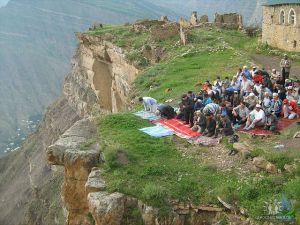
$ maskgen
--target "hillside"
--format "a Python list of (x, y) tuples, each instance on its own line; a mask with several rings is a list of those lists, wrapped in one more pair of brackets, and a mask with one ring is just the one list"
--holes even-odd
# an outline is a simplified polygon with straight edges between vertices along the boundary
[[(292, 198), (295, 202), (293, 212), (299, 216), (299, 192), (294, 190), (299, 189), (299, 153), (296, 148), (300, 143), (292, 137), (299, 128), (296, 123), (288, 128), (279, 136), (272, 136), (264, 139), (256, 138), (251, 138), (247, 135), (241, 134), (241, 143), (247, 143), (249, 150), (249, 155), (229, 157), (228, 152), (230, 148), (226, 139), (217, 147), (202, 147), (190, 145), (178, 137), (172, 137), (156, 139), (142, 133), (138, 130), (151, 124), (128, 113), (121, 113), (112, 115), (103, 115), (98, 118), (99, 139), (106, 161), (100, 168), (107, 183), (108, 192), (119, 192), (141, 199), (152, 206), (158, 207), (164, 213), (170, 206), (170, 200), (177, 199), (185, 203), (220, 206), (216, 195), (235, 207), (245, 209), (249, 217), (254, 219), (263, 214), (265, 203), (275, 198)], [(215, 27), (195, 29), (190, 32), (188, 37), (189, 43), (185, 46), (178, 47), (179, 36), (155, 42), (147, 32), (129, 35), (124, 27), (109, 27), (89, 34), (100, 36), (108, 32), (117, 37), (115, 44), (122, 44), (122, 39), (126, 37), (127, 43), (135, 43), (124, 46), (129, 51), (128, 58), (134, 53), (142, 52), (143, 46), (152, 45), (156, 48), (163, 47), (165, 50), (160, 63), (153, 65), (146, 65), (135, 81), (134, 89), (131, 96), (136, 102), (135, 109), (141, 109), (136, 99), (140, 96), (151, 96), (162, 102), (172, 98), (171, 105), (177, 107), (181, 94), (191, 90), (198, 93), (199, 89), (195, 84), (207, 80), (214, 80), (217, 75), (224, 77), (235, 73), (240, 66), (254, 64), (271, 69), (274, 63), (267, 64), (267, 60), (253, 61), (253, 55), (258, 53), (265, 54), (271, 50), (280, 55), (284, 54), (277, 50), (269, 49), (265, 51), (257, 43), (257, 39), (248, 37), (240, 32), (229, 30), (221, 30)], [(278, 174), (269, 174), (263, 171), (259, 172), (253, 168), (251, 160), (257, 156), (266, 158), (282, 171)], [(284, 166), (290, 163), (298, 165), (298, 169), (292, 172), (284, 170)], [(285, 143), (284, 151), (274, 150), (274, 143)], [(295, 61), (299, 62), (299, 53), (291, 53)], [(142, 55), (135, 54), (134, 60), (141, 62)], [(299, 65), (292, 76), (298, 78)], [(268, 56), (255, 57), (259, 60)]]
[[(271, 137), (267, 139), (251, 139), (247, 136), (242, 136), (242, 140), (250, 143), (254, 147), (249, 159), (243, 160), (237, 157), (228, 157), (228, 148), (226, 140), (217, 148), (194, 147), (176, 137), (160, 139), (155, 139), (141, 133), (137, 129), (151, 124), (128, 113), (120, 113), (112, 115), (97, 114), (97, 110), (110, 109), (113, 101), (119, 100), (120, 105), (125, 104), (124, 96), (137, 103), (137, 97), (143, 95), (152, 95), (162, 102), (170, 98), (174, 99), (172, 104), (176, 105), (182, 93), (190, 89), (197, 91), (196, 83), (208, 79), (213, 80), (218, 75), (224, 76), (234, 74), (239, 66), (252, 63), (252, 54), (262, 54), (277, 53), (280, 57), (284, 52), (257, 45), (257, 39), (234, 30), (221, 29), (214, 26), (191, 30), (188, 36), (189, 43), (185, 46), (179, 45), (179, 35), (174, 35), (163, 40), (152, 39), (149, 31), (134, 32), (130, 26), (114, 26), (104, 25), (103, 28), (78, 34), (79, 44), (74, 57), (71, 71), (65, 81), (64, 88), (64, 96), (51, 105), (37, 131), (26, 140), (21, 150), (0, 159), (0, 193), (1, 199), (0, 212), (0, 223), (8, 225), (25, 224), (29, 225), (54, 224), (63, 224), (65, 218), (62, 211), (70, 208), (70, 204), (62, 205), (60, 199), (62, 194), (64, 201), (74, 200), (75, 207), (72, 212), (74, 217), (84, 199), (78, 199), (77, 192), (85, 197), (85, 180), (77, 180), (71, 177), (85, 171), (75, 166), (70, 174), (67, 169), (65, 175), (71, 178), (65, 180), (64, 188), (59, 192), (62, 180), (61, 169), (55, 166), (50, 167), (46, 161), (45, 149), (50, 146), (59, 146), (58, 153), (60, 160), (70, 159), (69, 166), (83, 155), (87, 154), (89, 147), (96, 142), (100, 142), (105, 161), (101, 165), (109, 192), (117, 191), (142, 200), (149, 205), (160, 208), (163, 215), (168, 212), (167, 197), (197, 204), (200, 198), (202, 203), (220, 206), (216, 199), (216, 194), (234, 206), (245, 207), (252, 219), (263, 210), (265, 200), (283, 194), (298, 202), (297, 190), (299, 190), (298, 170), (274, 175), (263, 172), (252, 171), (249, 166), (252, 157), (264, 156), (282, 170), (286, 163), (291, 164), (300, 156), (295, 150), (295, 145), (288, 146), (285, 151), (274, 154), (273, 143), (277, 141), (290, 141), (297, 126), (292, 126), (279, 137)], [(98, 121), (99, 137), (77, 146), (74, 140), (80, 136), (73, 132), (65, 133), (68, 128), (75, 127), (74, 123), (83, 117), (88, 118), (93, 117)], [(155, 49), (164, 49), (159, 63), (153, 63), (143, 55), (144, 50)], [(101, 86), (101, 79), (108, 74), (107, 64), (115, 73), (110, 82), (111, 88)], [(75, 154), (59, 155), (61, 151), (75, 148)], [(299, 54), (291, 53), (292, 58), (299, 61)], [(140, 71), (135, 79), (136, 71), (131, 68), (136, 66)], [(134, 110), (140, 109), (141, 105), (135, 103)], [(129, 89), (129, 80), (136, 80)], [(47, 152), (48, 160), (55, 157)], [(109, 104), (101, 104), (109, 99), (111, 97)], [(168, 88), (172, 88), (172, 92), (164, 92)], [(79, 134), (85, 131), (77, 128)], [(60, 143), (59, 138), (67, 139)], [(122, 161), (118, 157), (119, 152), (122, 156)], [(61, 166), (63, 162), (56, 162)]]
[(159, 0), (151, 1), (146, 0), (140, 1), (131, 0), (126, 2), (117, 0), (109, 1), (93, 1), (71, 0), (61, 1), (55, 0), (51, 1), (47, 0), (36, 1), (30, 0), (23, 1), (19, 0), (11, 0), (7, 6), (0, 8), (0, 59), (1, 63), (0, 80), (0, 94), (1, 98), (0, 113), (0, 154), (7, 148), (6, 143), (16, 143), (9, 146), (9, 149), (14, 149), (22, 137), (32, 131), (41, 118), (46, 108), (60, 93), (64, 76), (68, 72), (70, 58), (75, 48), (75, 41), (73, 35), (75, 31), (86, 30), (94, 21), (105, 23), (122, 23), (141, 18), (157, 18), (164, 14), (175, 20), (182, 16), (189, 18), (191, 11), (199, 10), (199, 14), (208, 14), (212, 20), (214, 12), (224, 12), (237, 11), (244, 15), (246, 23), (250, 23), (261, 16), (260, 2), (229, 0), (220, 2), (207, 0), (195, 1), (163, 1)]
[[(19, 138), (18, 132), (21, 136), (28, 133), (27, 120), (35, 122), (41, 118), (47, 106), (60, 94), (64, 77), (68, 73), (70, 59), (74, 51), (76, 43), (74, 37), (74, 31), (85, 30), (92, 25), (95, 21), (106, 23), (121, 23), (144, 17), (158, 17), (163, 14), (173, 14), (168, 10), (146, 1), (139, 1), (139, 4), (134, 1), (126, 1), (126, 3), (122, 3), (122, 10), (118, 7), (121, 1), (91, 1), (87, 2), (78, 0), (74, 1), (70, 0), (62, 1), (54, 0), (44, 0), (38, 1), (28, 0), (24, 1), (16, 0), (11, 0), (7, 6), (0, 9), (0, 59), (1, 63), (0, 80), (0, 87), (1, 102), (0, 111), (0, 154), (7, 148), (3, 144), (10, 138), (9, 143), (14, 142), (14, 137)], [(9, 146), (13, 148), (16, 146)]]

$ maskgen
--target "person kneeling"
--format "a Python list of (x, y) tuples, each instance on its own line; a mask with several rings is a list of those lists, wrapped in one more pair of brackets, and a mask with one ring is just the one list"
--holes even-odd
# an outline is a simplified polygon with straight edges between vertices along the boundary
[(162, 104), (158, 106), (157, 110), (156, 115), (159, 115), (163, 118), (170, 119), (174, 118), (176, 114), (174, 108), (169, 105), (163, 104)]
[(216, 129), (216, 121), (211, 113), (207, 113), (209, 114), (205, 114), (207, 120), (206, 123), (206, 128), (203, 133), (203, 136), (212, 137), (215, 135)]
[(249, 114), (248, 119), (244, 128), (244, 130), (249, 130), (259, 126), (264, 126), (265, 122), (265, 114), (263, 110), (262, 109), (261, 105), (257, 104), (254, 110)]
[(268, 110), (265, 112), (266, 118), (266, 122), (264, 128), (265, 130), (269, 130), (273, 132), (277, 129), (278, 119), (277, 117), (273, 111)]

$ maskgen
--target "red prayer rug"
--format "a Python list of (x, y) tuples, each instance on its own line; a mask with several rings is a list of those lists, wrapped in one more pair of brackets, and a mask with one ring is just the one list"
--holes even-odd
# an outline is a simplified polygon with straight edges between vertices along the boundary
[[(256, 127), (256, 128), (249, 130), (243, 130), (243, 128), (236, 129), (238, 130), (236, 131), (243, 133), (247, 133), (260, 136), (266, 136), (274, 134), (272, 132), (268, 130), (264, 130), (263, 127)], [(281, 131), (292, 124), (300, 120), (292, 120), (281, 118), (280, 118), (278, 122), (277, 129), (277, 131)]]
[(200, 133), (192, 131), (192, 129), (188, 126), (190, 125), (185, 125), (183, 121), (179, 120), (174, 118), (175, 119), (160, 119), (155, 121), (151, 121), (155, 124), (159, 124), (172, 130), (177, 136), (181, 138), (188, 139), (200, 136)]

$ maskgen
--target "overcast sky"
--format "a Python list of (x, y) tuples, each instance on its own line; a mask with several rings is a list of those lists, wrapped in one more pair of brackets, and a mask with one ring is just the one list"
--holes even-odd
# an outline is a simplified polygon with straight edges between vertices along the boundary
[(0, 0), (0, 7), (4, 6), (6, 4), (8, 4), (6, 3), (10, 0)]

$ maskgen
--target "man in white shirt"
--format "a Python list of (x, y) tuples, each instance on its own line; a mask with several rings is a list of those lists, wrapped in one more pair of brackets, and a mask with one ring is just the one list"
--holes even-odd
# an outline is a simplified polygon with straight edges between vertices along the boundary
[(148, 112), (155, 113), (157, 110), (157, 100), (153, 98), (149, 97), (140, 97), (139, 100), (141, 102), (143, 102), (145, 112), (146, 111), (150, 111)]
[(254, 110), (249, 114), (248, 119), (244, 128), (244, 130), (249, 130), (254, 128), (258, 126), (264, 126), (266, 117), (264, 111), (262, 109), (261, 105), (257, 104)]

